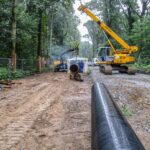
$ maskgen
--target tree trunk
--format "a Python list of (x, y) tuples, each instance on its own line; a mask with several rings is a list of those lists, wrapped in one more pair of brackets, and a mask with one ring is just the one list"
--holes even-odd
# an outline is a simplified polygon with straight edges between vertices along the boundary
[(142, 6), (141, 17), (144, 17), (148, 8), (148, 5), (150, 2), (149, 0), (141, 0)]
[(129, 27), (128, 32), (130, 35), (133, 27), (133, 19), (131, 9), (130, 5), (127, 9), (128, 15), (128, 23)]
[(39, 13), (38, 11), (39, 15), (39, 16), (38, 20), (39, 18), (38, 25), (38, 40), (37, 55), (37, 63), (38, 61), (37, 66), (37, 70), (40, 74), (42, 70), (42, 10), (39, 9)]
[(12, 65), (12, 68), (13, 72), (16, 72), (16, 8), (17, 0), (12, 0), (12, 32), (11, 30), (12, 38), (12, 63), (11, 61)]
[(50, 29), (50, 38), (49, 43), (50, 41), (49, 48), (50, 52), (48, 53), (50, 53), (50, 57), (51, 59), (52, 49), (52, 45), (53, 31), (53, 13), (51, 16)]

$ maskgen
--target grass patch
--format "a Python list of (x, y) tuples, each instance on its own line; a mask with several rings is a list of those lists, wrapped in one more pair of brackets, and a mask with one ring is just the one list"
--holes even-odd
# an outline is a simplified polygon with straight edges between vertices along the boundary
[[(12, 72), (10, 69), (2, 67), (0, 67), (0, 80), (12, 80), (26, 77), (27, 76), (33, 75), (33, 74), (37, 72), (36, 69), (32, 69), (24, 71), (23, 71), (19, 69), (16, 70), (16, 72)], [(52, 71), (48, 68), (46, 68), (41, 71), (43, 72), (48, 72)]]
[(22, 78), (26, 76), (24, 71), (20, 70), (17, 70), (14, 74), (12, 71), (11, 76), (11, 78), (14, 79)]
[(89, 68), (86, 74), (88, 75), (91, 75), (92, 72)]
[(122, 112), (125, 117), (129, 117), (133, 116), (134, 112), (126, 105), (124, 105), (121, 109)]
[(28, 71), (17, 70), (15, 73), (6, 68), (2, 68), (1, 66), (0, 71), (0, 80), (11, 80), (25, 77), (26, 76), (32, 74)]
[(135, 63), (133, 66), (142, 71), (145, 71), (146, 73), (150, 73), (150, 64), (148, 65), (141, 64)]
[(0, 71), (0, 80), (5, 80), (10, 79), (10, 76), (11, 74), (7, 68), (2, 68), (1, 66)]

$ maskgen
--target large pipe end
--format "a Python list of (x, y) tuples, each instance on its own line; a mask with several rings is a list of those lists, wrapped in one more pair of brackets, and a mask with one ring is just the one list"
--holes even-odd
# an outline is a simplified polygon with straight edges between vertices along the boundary
[(70, 71), (73, 73), (75, 73), (79, 72), (79, 66), (76, 64), (72, 64), (70, 67)]

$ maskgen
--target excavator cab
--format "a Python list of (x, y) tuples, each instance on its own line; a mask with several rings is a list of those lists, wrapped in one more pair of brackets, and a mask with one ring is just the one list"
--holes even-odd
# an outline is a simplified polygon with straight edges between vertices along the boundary
[(107, 61), (108, 62), (112, 62), (114, 59), (114, 55), (113, 57), (111, 47), (100, 47), (98, 50), (99, 63), (102, 64)]

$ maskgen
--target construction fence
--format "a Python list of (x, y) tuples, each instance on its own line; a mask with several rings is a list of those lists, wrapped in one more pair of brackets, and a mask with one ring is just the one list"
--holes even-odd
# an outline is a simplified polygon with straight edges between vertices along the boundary
[[(17, 59), (17, 63), (16, 61), (17, 67), (16, 65), (17, 69), (17, 70), (26, 71), (30, 71), (31, 72), (35, 71), (36, 65), (36, 61), (29, 59)], [(10, 70), (10, 72), (12, 68), (11, 59), (9, 58), (0, 58), (0, 68), (4, 68)]]

